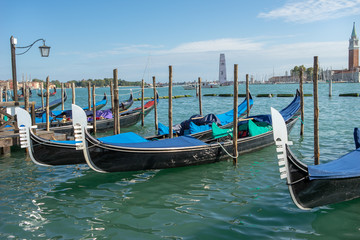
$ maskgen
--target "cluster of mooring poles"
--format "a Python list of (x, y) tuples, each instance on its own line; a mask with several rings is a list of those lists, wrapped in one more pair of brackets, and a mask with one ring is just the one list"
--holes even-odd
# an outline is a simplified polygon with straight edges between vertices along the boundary
[[(321, 162), (319, 160), (320, 156), (319, 137), (319, 114), (318, 93), (318, 68), (319, 70), (318, 61), (318, 56), (314, 56), (313, 70), (313, 86), (314, 108), (314, 164), (317, 165)], [(303, 81), (303, 69), (301, 69), (299, 78), (300, 92), (300, 98), (301, 117), (301, 121), (300, 136), (303, 136), (304, 132), (304, 102)], [(329, 96), (331, 97), (332, 86), (331, 85), (331, 81), (330, 79), (329, 86)]]

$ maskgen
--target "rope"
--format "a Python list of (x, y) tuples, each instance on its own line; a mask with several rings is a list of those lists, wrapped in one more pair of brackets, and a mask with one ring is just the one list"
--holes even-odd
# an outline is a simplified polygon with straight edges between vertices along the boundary
[(236, 157), (232, 155), (229, 153), (228, 152), (219, 142), (218, 143), (217, 141), (218, 145), (220, 145), (223, 150), (224, 150), (226, 154), (232, 158), (238, 158), (239, 154), (238, 152)]
[(302, 122), (301, 117), (298, 117), (298, 120), (299, 118), (301, 122), (304, 126), (305, 125), (303, 121)]

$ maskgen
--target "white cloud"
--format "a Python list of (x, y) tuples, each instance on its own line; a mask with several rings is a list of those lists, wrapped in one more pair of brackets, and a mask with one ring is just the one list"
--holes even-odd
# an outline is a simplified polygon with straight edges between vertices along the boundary
[(171, 53), (192, 53), (220, 51), (238, 51), (242, 50), (249, 51), (258, 50), (262, 48), (263, 44), (261, 43), (255, 42), (249, 39), (217, 39), (215, 40), (201, 41), (186, 43), (180, 45), (170, 50), (164, 52)]
[(271, 11), (266, 13), (260, 13), (257, 17), (264, 18), (273, 19), (282, 18), (289, 22), (295, 22), (306, 23), (323, 20), (340, 18), (346, 16), (354, 15), (360, 13), (360, 0), (307, 0), (303, 1), (292, 1), (287, 3), (282, 7)]

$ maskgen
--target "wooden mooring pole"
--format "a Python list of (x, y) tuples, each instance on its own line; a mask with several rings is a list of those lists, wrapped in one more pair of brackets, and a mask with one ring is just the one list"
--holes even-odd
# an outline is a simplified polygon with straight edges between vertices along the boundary
[(88, 110), (91, 111), (91, 83), (92, 82), (88, 81)]
[(151, 77), (153, 78), (153, 83), (154, 99), (154, 110), (155, 130), (155, 134), (158, 134), (158, 123), (157, 108), (157, 98), (156, 87), (156, 83), (155, 76)]
[(24, 84), (24, 99), (25, 107), (24, 105), (25, 110), (29, 112), (29, 89), (27, 87), (28, 83), (27, 85), (27, 81), (25, 81)]
[(169, 69), (169, 94), (168, 92), (169, 98), (169, 108), (168, 112), (169, 124), (169, 138), (173, 138), (173, 132), (172, 125), (173, 127), (172, 110), (172, 67), (170, 64)]
[(319, 115), (318, 96), (318, 56), (314, 56), (313, 77), (313, 83), (314, 103), (314, 164), (317, 165), (319, 164), (320, 151), (319, 148)]
[(113, 82), (110, 82), (110, 90), (111, 104), (112, 113), (114, 116), (114, 93)]
[(50, 83), (49, 80), (49, 76), (47, 76), (46, 81), (46, 131), (49, 131), (50, 129), (49, 114), (50, 114), (49, 105), (49, 87)]
[(64, 110), (64, 83), (61, 83), (61, 108), (63, 112)]
[(301, 68), (300, 72), (299, 81), (300, 87), (299, 85), (300, 91), (300, 100), (301, 116), (301, 121), (300, 136), (303, 136), (304, 130), (304, 101), (303, 84), (303, 75), (304, 69)]
[(332, 97), (332, 79), (329, 79), (329, 97)]
[(44, 103), (44, 99), (43, 88), (43, 83), (42, 81), (40, 87), (41, 85), (41, 98), (42, 110), (44, 110), (44, 105), (45, 107)]
[(249, 84), (249, 76), (250, 75), (246, 74), (246, 91), (247, 107), (247, 117), (249, 117), (250, 113), (250, 99)]
[(113, 71), (113, 80), (114, 98), (114, 134), (120, 134), (120, 124), (119, 107), (119, 99), (118, 80), (118, 71), (119, 70), (115, 69)]
[[(92, 107), (93, 113), (93, 133), (96, 134), (97, 130), (96, 123), (97, 119), (96, 121), (96, 105), (95, 107), (96, 102), (95, 99), (96, 101), (95, 96), (95, 85), (94, 83), (92, 90), (92, 101), (93, 109)], [(90, 111), (90, 106), (89, 109)]]
[(72, 104), (75, 104), (75, 84), (73, 81), (72, 86)]
[(233, 114), (234, 112), (233, 127), (233, 164), (236, 165), (237, 163), (238, 150), (237, 145), (237, 138), (238, 132), (237, 128), (238, 124), (238, 65), (236, 64), (234, 64), (234, 109)]
[(141, 125), (143, 128), (144, 124), (144, 79), (142, 79), (141, 90)]
[(198, 94), (199, 100), (199, 110), (201, 117), (203, 112), (202, 109), (202, 100), (201, 85), (201, 79), (199, 76), (198, 80), (198, 84), (199, 86), (198, 90), (199, 96)]

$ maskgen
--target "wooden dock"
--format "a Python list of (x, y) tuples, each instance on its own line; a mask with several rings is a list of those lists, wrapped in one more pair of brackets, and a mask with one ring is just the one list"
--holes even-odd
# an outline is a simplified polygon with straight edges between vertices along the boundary
[[(0, 102), (0, 155), (9, 155), (11, 152), (11, 146), (20, 146), (20, 141), (19, 130), (17, 126), (17, 120), (14, 111), (15, 107), (25, 106), (25, 102)], [(35, 133), (39, 136), (46, 139), (59, 140), (66, 140), (67, 138), (66, 134), (55, 133), (54, 131), (38, 130)], [(34, 110), (35, 102), (31, 103), (31, 108), (32, 116), (34, 116)]]

